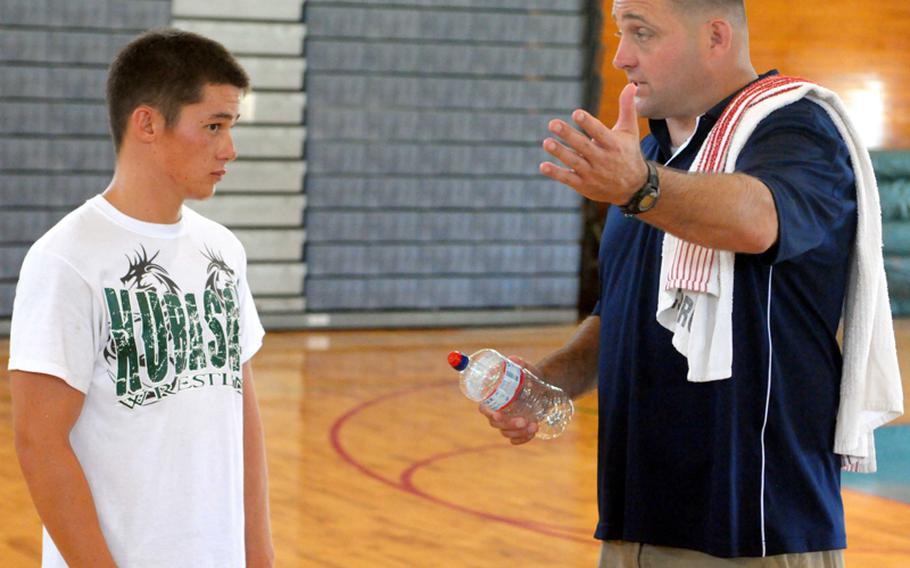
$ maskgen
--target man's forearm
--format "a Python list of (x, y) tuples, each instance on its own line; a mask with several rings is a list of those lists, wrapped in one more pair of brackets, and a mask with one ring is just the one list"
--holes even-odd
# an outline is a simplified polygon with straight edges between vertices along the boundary
[(600, 321), (600, 316), (589, 316), (579, 327), (573, 336), (563, 347), (547, 356), (536, 365), (543, 374), (544, 380), (561, 388), (573, 399), (578, 397), (597, 387)]
[(655, 208), (640, 215), (640, 219), (682, 239), (711, 248), (754, 254), (764, 252), (776, 242), (778, 230), (778, 220), (774, 200), (770, 191), (759, 179), (743, 174), (695, 174), (682, 172), (668, 168), (659, 168), (661, 196)]
[(17, 451), (21, 467), (38, 514), (60, 553), (71, 568), (107, 568), (116, 566), (103, 535), (90, 489), (80, 464), (68, 442), (40, 440), (29, 442), (17, 439)]
[[(760, 253), (769, 249), (777, 241), (778, 221), (774, 200), (769, 188), (757, 178), (742, 174), (695, 174), (659, 167), (661, 196), (653, 209), (640, 214), (640, 219), (682, 239), (712, 248), (748, 253)], [(579, 109), (572, 113), (573, 119), (585, 132), (580, 132), (558, 118), (549, 122), (549, 129), (565, 143), (547, 137), (543, 149), (562, 162), (562, 167), (550, 162), (541, 163), (540, 170), (543, 174), (570, 187), (589, 199), (614, 205), (626, 205), (648, 179), (648, 168), (642, 155), (635, 103), (637, 87), (629, 83), (620, 94), (620, 112), (615, 126), (611, 130), (590, 113)]]

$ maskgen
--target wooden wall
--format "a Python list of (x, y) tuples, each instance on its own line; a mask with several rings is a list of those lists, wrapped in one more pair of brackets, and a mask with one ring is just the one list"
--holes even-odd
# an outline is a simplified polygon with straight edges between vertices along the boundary
[[(910, 149), (910, 43), (910, 3), (905, 0), (881, 0), (874, 2), (858, 0), (747, 0), (753, 62), (759, 73), (776, 67), (782, 73), (805, 77), (837, 91), (852, 110), (858, 127), (867, 132), (867, 142), (872, 149)], [(625, 81), (624, 74), (612, 67), (612, 58), (616, 48), (615, 26), (610, 16), (612, 0), (603, 0), (604, 26), (601, 66), (603, 85), (599, 115), (610, 125), (615, 121), (618, 94)]]

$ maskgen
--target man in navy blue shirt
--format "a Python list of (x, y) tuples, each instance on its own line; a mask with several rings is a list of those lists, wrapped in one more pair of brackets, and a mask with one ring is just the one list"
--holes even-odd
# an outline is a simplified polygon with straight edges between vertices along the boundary
[[(599, 521), (595, 536), (604, 541), (601, 566), (787, 566), (842, 566), (845, 541), (839, 457), (832, 452), (841, 376), (841, 354), (836, 339), (856, 222), (855, 181), (847, 147), (825, 110), (806, 98), (778, 109), (758, 124), (739, 153), (733, 173), (689, 173), (693, 161), (726, 108), (738, 93), (775, 72), (758, 77), (750, 61), (743, 0), (614, 0), (612, 12), (621, 40), (613, 62), (631, 81), (621, 93), (619, 118), (612, 130), (581, 109), (571, 115), (582, 131), (553, 119), (544, 148), (562, 164), (542, 163), (541, 172), (593, 200), (610, 204), (600, 250), (601, 298), (569, 343), (537, 364), (538, 375), (565, 389), (574, 398), (597, 387), (599, 394)], [(687, 381), (687, 360), (671, 344), (672, 334), (655, 320), (660, 287), (661, 251), (665, 233), (705, 247), (735, 252), (731, 378), (708, 382)], [(514, 445), (529, 441), (537, 431), (536, 423), (481, 409)], [(651, 132), (639, 145), (637, 115), (649, 117)]]

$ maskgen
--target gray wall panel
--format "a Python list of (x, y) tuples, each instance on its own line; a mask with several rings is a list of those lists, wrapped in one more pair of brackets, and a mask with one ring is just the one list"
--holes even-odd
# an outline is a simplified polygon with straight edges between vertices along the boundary
[(21, 264), (28, 249), (28, 245), (0, 245), (0, 280), (8, 280), (17, 278)]
[(107, 187), (113, 165), (113, 148), (109, 139), (104, 101), (107, 67), (117, 51), (144, 29), (166, 25), (170, 18), (170, 2), (166, 0), (0, 0), (0, 209), (0, 330), (7, 329), (14, 286), (24, 252), (39, 237), (68, 212)]
[(281, 158), (298, 159), (302, 156), (305, 133), (304, 127), (271, 127), (242, 125), (235, 127), (233, 136), (238, 154), (244, 158)]
[(307, 29), (301, 21), (304, 3), (279, 0), (264, 3), (254, 0), (227, 0), (217, 5), (201, 0), (176, 0), (173, 5), (173, 26), (201, 34), (219, 41), (235, 54), (250, 76), (252, 89), (241, 105), (241, 122), (232, 130), (239, 160), (230, 164), (214, 198), (191, 205), (201, 213), (231, 228), (243, 242), (249, 261), (249, 282), (258, 306), (266, 313), (301, 314), (306, 304), (303, 294), (306, 267), (303, 261), (303, 221), (306, 202), (303, 191), (306, 168), (303, 155), (307, 132), (303, 125), (306, 97), (303, 92), (306, 63), (303, 56), (303, 44)]
[[(305, 321), (301, 313), (305, 310), (306, 304), (305, 299), (301, 296), (296, 295), (292, 296), (277, 296), (265, 297), (260, 295), (254, 298), (254, 302), (260, 315), (263, 325), (269, 329), (274, 329), (275, 327), (269, 315), (273, 314), (283, 317), (292, 317), (296, 314), (300, 314), (299, 321)], [(291, 327), (294, 328), (304, 327), (299, 323)]]
[(367, 144), (340, 142), (324, 142), (310, 145), (308, 164), (309, 171), (314, 174), (338, 173), (353, 174), (386, 175), (415, 174), (430, 176), (458, 175), (468, 173), (475, 175), (526, 175), (537, 170), (538, 164), (546, 155), (537, 143), (527, 143), (522, 146), (480, 145), (401, 143)]
[[(15, 98), (26, 98), (38, 100), (88, 100), (104, 102), (105, 93), (106, 67), (77, 69), (58, 67), (34, 67), (5, 65), (0, 57), (0, 97)], [(6, 32), (0, 31), (0, 35)]]
[(303, 87), (304, 72), (306, 68), (304, 59), (292, 58), (244, 57), (238, 57), (238, 60), (245, 69), (250, 77), (254, 89), (278, 89), (294, 91), (300, 91)]
[[(444, 9), (448, 10), (453, 8), (470, 9), (489, 11), (499, 10), (508, 11), (528, 11), (579, 12), (584, 8), (584, 0), (344, 0), (345, 4), (358, 5), (365, 7), (402, 7), (414, 9)], [(315, 6), (336, 4), (338, 0), (310, 0), (308, 4)]]
[(328, 242), (347, 242), (359, 244), (363, 242), (435, 242), (458, 241), (476, 242), (493, 241), (523, 242), (570, 241), (577, 240), (581, 230), (581, 215), (576, 212), (492, 212), (475, 213), (465, 212), (442, 212), (426, 211), (416, 212), (396, 211), (392, 212), (378, 211), (352, 212), (321, 211), (307, 217), (307, 238), (309, 243)]
[(431, 77), (425, 78), (376, 76), (345, 73), (312, 71), (307, 74), (309, 78), (307, 88), (308, 104), (318, 109), (321, 105), (329, 107), (370, 108), (384, 107), (392, 108), (441, 109), (491, 109), (556, 110), (560, 112), (576, 108), (580, 103), (583, 89), (581, 83), (561, 80), (533, 80), (521, 81), (504, 79)]
[(294, 295), (302, 298), (304, 287), (305, 267), (299, 263), (261, 263), (251, 262), (248, 267), (248, 279), (250, 287), (254, 294), (266, 298), (272, 295)]
[(74, 208), (90, 197), (104, 190), (110, 181), (110, 175), (75, 175), (61, 171), (57, 176), (48, 173), (22, 174), (0, 173), (0, 206), (62, 207)]
[(365, 141), (463, 141), (521, 143), (548, 135), (547, 122), (554, 117), (550, 114), (519, 112), (497, 112), (426, 110), (374, 109), (354, 113), (342, 108), (325, 108), (320, 113), (311, 115), (308, 125), (309, 136), (313, 139), (335, 138)]
[(427, 11), (378, 9), (368, 10), (349, 5), (323, 5), (315, 3), (307, 10), (308, 26), (313, 37), (352, 38), (378, 40), (415, 40), (467, 42), (505, 42), (526, 43), (531, 38), (545, 38), (546, 43), (575, 45), (583, 32), (584, 18), (578, 13), (566, 14), (496, 13), (472, 11)]
[(305, 233), (301, 228), (271, 230), (265, 229), (238, 229), (233, 232), (240, 239), (246, 251), (248, 260), (253, 261), (298, 261), (302, 258)]
[(0, 243), (30, 243), (36, 240), (57, 222), (64, 217), (67, 211), (47, 210), (7, 210), (0, 211)]
[(372, 275), (434, 275), (438, 276), (465, 274), (514, 274), (535, 275), (551, 273), (571, 274), (580, 267), (580, 251), (576, 242), (560, 244), (491, 244), (469, 245), (447, 244), (410, 245), (386, 245), (366, 243), (358, 246), (350, 246), (343, 244), (311, 244), (308, 249), (308, 262), (313, 268), (310, 272), (310, 276), (343, 275), (359, 276)]
[(538, 165), (548, 155), (539, 147), (552, 117), (566, 117), (582, 103), (585, 50), (581, 38), (586, 22), (579, 2), (486, 2), (478, 1), (330, 2), (317, 0), (308, 4), (307, 146), (307, 311), (336, 312), (406, 310), (425, 311), (429, 322), (438, 310), (562, 308), (576, 305), (582, 221), (579, 196), (538, 175)]
[(0, 51), (3, 61), (10, 62), (95, 64), (108, 65), (118, 51), (134, 37), (134, 33), (114, 33), (78, 31), (5, 29), (0, 34)]
[(175, 27), (200, 34), (220, 42), (233, 52), (246, 55), (264, 55), (302, 56), (305, 27), (301, 24), (245, 22), (176, 19), (172, 22)]
[(450, 178), (428, 178), (421, 176), (404, 177), (352, 176), (324, 174), (315, 174), (308, 177), (307, 186), (308, 205), (312, 208), (349, 208), (384, 207), (442, 209), (446, 208), (471, 209), (505, 208), (514, 209), (555, 208), (577, 210), (582, 200), (577, 193), (540, 176), (514, 177), (499, 177), (485, 176)]
[(105, 136), (109, 133), (107, 110), (103, 103), (77, 103), (65, 101), (49, 102), (8, 102), (0, 101), (0, 134), (52, 134)]
[(211, 199), (202, 202), (198, 201), (189, 203), (190, 207), (205, 216), (216, 220), (230, 227), (300, 227), (303, 221), (302, 214), (305, 204), (304, 195), (267, 195), (263, 196), (229, 195)]
[(156, 26), (168, 20), (170, 11), (169, 3), (159, 0), (130, 0), (126, 2), (118, 0), (3, 0), (1, 23), (6, 24), (38, 26), (98, 28), (108, 28), (112, 30), (132, 29), (138, 32), (152, 26)]
[(254, 92), (247, 96), (241, 109), (241, 119), (244, 123), (251, 122), (258, 124), (301, 124), (303, 120), (303, 114), (305, 103), (305, 95), (301, 93), (272, 93)]
[(489, 308), (562, 307), (575, 304), (566, 300), (577, 295), (577, 278), (540, 276), (533, 279), (497, 277), (486, 278), (404, 279), (308, 279), (306, 288), (307, 306), (308, 310), (379, 310), (407, 308), (428, 310), (462, 308), (482, 309)]
[(301, 161), (280, 161), (259, 160), (255, 161), (238, 161), (228, 165), (226, 175), (218, 186), (218, 191), (237, 191), (256, 192), (261, 191), (298, 193), (302, 191), (304, 174), (306, 170), (305, 163)]
[(390, 44), (316, 39), (311, 39), (307, 45), (308, 66), (314, 71), (337, 71), (348, 72), (432, 74), (461, 74), (471, 76), (511, 76), (521, 78), (531, 76), (554, 78), (579, 79), (583, 73), (583, 54), (575, 47), (550, 47), (466, 45), (455, 44), (437, 45)]
[(0, 318), (9, 318), (12, 313), (13, 302), (15, 291), (15, 284), (7, 282), (0, 282)]
[[(217, 6), (219, 13), (226, 13), (236, 18), (242, 18), (296, 21), (301, 19), (304, 0), (269, 0), (265, 2), (252, 2), (248, 0), (220, 0)], [(211, 0), (173, 0), (173, 15), (177, 17), (213, 17), (213, 5)]]
[(111, 142), (106, 139), (89, 139), (85, 138), (73, 139), (9, 138), (0, 138), (0, 170), (28, 170), (45, 171), (49, 170), (74, 171), (112, 171), (114, 163), (114, 154)]

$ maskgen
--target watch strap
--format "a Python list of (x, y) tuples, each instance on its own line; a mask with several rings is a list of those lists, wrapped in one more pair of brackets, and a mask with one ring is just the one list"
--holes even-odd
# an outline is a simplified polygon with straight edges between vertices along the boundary
[(620, 206), (620, 210), (627, 216), (634, 216), (649, 210), (655, 206), (660, 194), (659, 179), (656, 164), (650, 160), (645, 161), (648, 171), (648, 177), (643, 186), (636, 191), (625, 205)]

